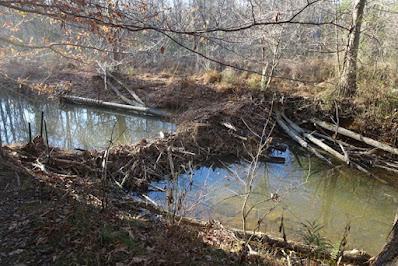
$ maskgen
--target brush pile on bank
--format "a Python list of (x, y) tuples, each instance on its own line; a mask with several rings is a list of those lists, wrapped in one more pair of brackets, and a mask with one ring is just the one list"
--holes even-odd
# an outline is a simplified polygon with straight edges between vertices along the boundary
[[(244, 98), (237, 102), (228, 102), (224, 105), (213, 105), (194, 111), (188, 111), (181, 120), (176, 133), (153, 140), (142, 140), (137, 144), (111, 147), (105, 151), (67, 151), (52, 147), (47, 147), (42, 137), (36, 137), (32, 142), (25, 145), (8, 147), (9, 153), (13, 155), (14, 159), (27, 169), (64, 175), (72, 175), (96, 177), (104, 177), (115, 181), (121, 186), (131, 191), (145, 191), (149, 183), (155, 180), (166, 179), (177, 175), (183, 172), (219, 158), (232, 157), (236, 159), (246, 158), (255, 153), (259, 143), (267, 141), (268, 137), (273, 129), (274, 123), (271, 119), (272, 102), (261, 100), (256, 101), (249, 98)], [(265, 159), (268, 154), (264, 154)]]

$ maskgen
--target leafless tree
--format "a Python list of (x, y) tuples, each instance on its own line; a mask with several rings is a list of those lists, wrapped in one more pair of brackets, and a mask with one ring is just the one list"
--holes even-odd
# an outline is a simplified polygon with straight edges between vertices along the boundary
[(352, 22), (352, 26), (350, 30), (344, 63), (342, 73), (339, 82), (338, 87), (341, 94), (345, 96), (350, 96), (354, 95), (357, 89), (357, 62), (359, 46), (360, 43), (361, 29), (363, 19), (366, 0), (355, 0), (353, 4)]

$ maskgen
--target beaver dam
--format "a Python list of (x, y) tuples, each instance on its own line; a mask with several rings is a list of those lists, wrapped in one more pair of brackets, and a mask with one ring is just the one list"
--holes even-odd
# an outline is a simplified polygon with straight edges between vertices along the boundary
[[(253, 178), (248, 203), (251, 207), (245, 221), (247, 230), (252, 230), (261, 219), (260, 231), (279, 235), (282, 225), (284, 237), (290, 240), (299, 240), (303, 238), (302, 232), (308, 227), (319, 228), (321, 233), (332, 245), (340, 241), (346, 228), (350, 226), (348, 237), (348, 248), (364, 249), (374, 256), (382, 248), (390, 231), (398, 200), (398, 187), (378, 178), (372, 178), (362, 171), (344, 166), (333, 167), (316, 157), (311, 156), (299, 146), (289, 141), (269, 137), (277, 126), (270, 111), (273, 103), (263, 99), (247, 104), (251, 99), (240, 99), (239, 103), (225, 103), (224, 108), (204, 108), (195, 113), (186, 113), (177, 122), (181, 126), (149, 116), (128, 115), (90, 108), (29, 101), (19, 96), (3, 94), (0, 99), (1, 123), (1, 139), (8, 144), (19, 143), (25, 144), (6, 146), (3, 150), (21, 167), (32, 173), (42, 172), (56, 175), (103, 176), (105, 163), (105, 175), (133, 197), (157, 206), (161, 206), (180, 215), (205, 220), (217, 220), (226, 226), (242, 228), (242, 209), (247, 189), (246, 177)], [(374, 176), (393, 177), (391, 173), (375, 172)], [(251, 113), (256, 115), (240, 117), (243, 113)], [(41, 119), (44, 111), (44, 127)]]

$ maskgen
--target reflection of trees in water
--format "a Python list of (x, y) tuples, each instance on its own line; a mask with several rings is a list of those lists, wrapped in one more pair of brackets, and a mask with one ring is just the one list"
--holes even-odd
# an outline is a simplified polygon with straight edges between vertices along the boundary
[(16, 139), (16, 135), (13, 121), (11, 112), (10, 103), (9, 99), (6, 99), (5, 102), (5, 108), (9, 121), (10, 126), (10, 130), (12, 134), (13, 138), (13, 141), (17, 140)]
[(40, 130), (41, 118), (41, 112), (44, 111), (51, 145), (69, 149), (78, 148), (90, 149), (93, 148), (105, 148), (110, 139), (113, 131), (113, 138), (116, 144), (127, 144), (135, 142), (141, 139), (157, 135), (159, 131), (164, 131), (169, 132), (174, 129), (172, 125), (152, 118), (127, 116), (76, 107), (61, 109), (55, 104), (44, 101), (34, 102), (18, 97), (10, 97), (7, 95), (0, 95), (0, 133), (4, 142), (9, 143), (27, 141), (27, 124), (31, 121), (33, 134), (38, 134)]
[[(312, 176), (306, 186), (307, 189), (313, 193), (316, 206), (319, 206), (319, 213), (315, 209), (308, 211), (303, 211), (303, 215), (312, 213), (312, 220), (316, 220), (321, 224), (325, 226), (324, 231), (325, 235), (335, 241), (339, 240), (344, 231), (344, 227), (349, 223), (351, 224), (350, 243), (357, 247), (365, 247), (370, 252), (375, 252), (382, 246), (389, 229), (388, 222), (392, 220), (396, 206), (387, 200), (384, 193), (398, 196), (398, 190), (394, 188), (380, 183), (362, 174), (363, 173), (349, 169), (340, 169), (340, 171), (324, 171)], [(368, 243), (369, 238), (373, 241)]]
[(6, 143), (10, 143), (10, 140), (8, 134), (8, 130), (7, 121), (3, 108), (3, 100), (1, 100), (0, 103), (0, 113), (3, 124), (3, 129), (5, 140)]
[(116, 121), (115, 132), (113, 137), (117, 143), (128, 143), (132, 140), (130, 132), (127, 128), (126, 118), (125, 117), (120, 115), (116, 115)]
[(4, 136), (3, 140), (8, 143), (15, 142), (19, 140), (27, 140), (27, 124), (25, 123), (26, 119), (24, 119), (24, 112), (22, 106), (20, 102), (14, 99), (7, 96), (2, 96), (4, 97), (0, 97), (0, 113), (1, 125), (0, 127), (2, 136)]
[[(249, 204), (254, 204), (270, 197), (270, 193), (280, 193), (282, 202), (277, 209), (267, 216), (263, 230), (277, 234), (280, 218), (283, 212), (288, 232), (288, 237), (296, 235), (301, 228), (300, 223), (307, 220), (314, 221), (325, 226), (324, 235), (334, 241), (339, 241), (347, 223), (351, 223), (351, 233), (349, 237), (350, 244), (356, 247), (362, 247), (373, 253), (382, 246), (390, 226), (396, 206), (393, 201), (386, 199), (384, 193), (398, 197), (398, 190), (375, 181), (354, 170), (337, 171), (326, 168), (324, 164), (313, 160), (311, 164), (311, 171), (308, 173), (309, 165), (308, 159), (303, 159), (300, 165), (292, 156), (285, 165), (263, 164), (257, 169), (257, 181)], [(210, 214), (202, 218), (216, 218), (231, 226), (241, 226), (242, 188), (233, 174), (222, 168), (212, 169), (203, 167), (195, 173), (194, 179), (197, 187), (201, 189), (202, 180), (206, 177), (211, 181), (211, 187), (206, 204)], [(253, 210), (248, 226), (254, 226), (261, 215), (272, 207), (272, 202), (264, 202)], [(228, 165), (242, 178), (246, 175), (246, 164), (239, 165)], [(372, 239), (371, 244), (367, 239)]]
[(320, 215), (319, 222), (328, 229), (329, 224), (334, 222), (333, 221), (332, 212), (332, 208), (334, 201), (336, 192), (338, 176), (339, 175), (333, 174), (328, 178), (324, 178), (319, 180), (325, 180), (318, 183), (324, 183), (323, 189), (324, 193), (323, 192), (323, 197), (320, 197), (321, 202)]

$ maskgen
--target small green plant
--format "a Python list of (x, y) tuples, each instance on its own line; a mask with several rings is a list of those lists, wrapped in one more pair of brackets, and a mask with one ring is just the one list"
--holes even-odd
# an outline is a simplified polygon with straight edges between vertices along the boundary
[(102, 244), (103, 245), (107, 243), (111, 243), (114, 237), (112, 233), (112, 231), (110, 227), (106, 225), (103, 225), (105, 226), (101, 228), (100, 235), (100, 240)]
[(348, 240), (348, 236), (351, 229), (350, 223), (345, 226), (345, 229), (342, 237), (340, 241), (334, 247), (331, 253), (333, 257), (337, 262), (341, 256), (342, 258), (345, 248), (346, 250)]
[(303, 223), (300, 224), (303, 228), (302, 236), (305, 243), (305, 244), (310, 245), (316, 247), (316, 253), (320, 253), (323, 252), (328, 251), (333, 248), (333, 247), (330, 241), (326, 238), (321, 235), (321, 231), (323, 228), (323, 226), (319, 224), (315, 221), (307, 221)]

